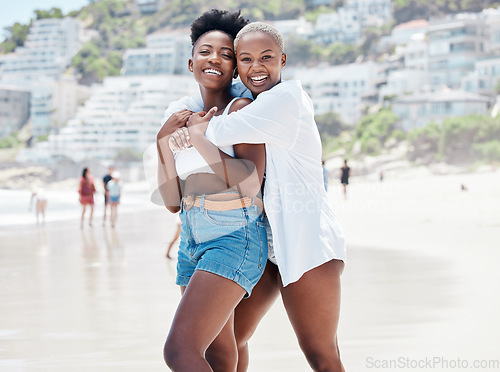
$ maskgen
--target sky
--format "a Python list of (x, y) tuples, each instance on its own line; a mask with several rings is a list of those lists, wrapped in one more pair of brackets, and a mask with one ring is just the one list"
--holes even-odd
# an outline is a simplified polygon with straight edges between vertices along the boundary
[(89, 0), (0, 0), (0, 4), (2, 4), (2, 11), (0, 11), (0, 41), (4, 40), (5, 38), (4, 28), (10, 26), (16, 22), (25, 24), (29, 22), (30, 19), (35, 17), (34, 12), (35, 9), (48, 10), (54, 7), (60, 8), (64, 14), (66, 14), (71, 11), (80, 9), (83, 6), (88, 4)]

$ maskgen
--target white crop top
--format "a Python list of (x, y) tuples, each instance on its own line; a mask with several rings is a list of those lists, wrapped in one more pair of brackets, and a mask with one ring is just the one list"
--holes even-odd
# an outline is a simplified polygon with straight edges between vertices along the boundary
[[(214, 174), (213, 171), (194, 146), (189, 148), (175, 153), (174, 154), (175, 165), (178, 176), (181, 180), (186, 180), (188, 176), (192, 174), (205, 173)], [(213, 133), (213, 126), (209, 125), (206, 131), (205, 136), (210, 142), (214, 143), (215, 139)], [(234, 157), (233, 145), (229, 146), (219, 147), (219, 149), (228, 155)], [(234, 97), (226, 107), (224, 111), (220, 116), (224, 116), (228, 114), (230, 108), (235, 101), (241, 97)]]

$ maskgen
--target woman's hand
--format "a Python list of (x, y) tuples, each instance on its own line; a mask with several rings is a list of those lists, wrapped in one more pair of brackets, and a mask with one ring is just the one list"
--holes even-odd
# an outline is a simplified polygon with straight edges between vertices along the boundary
[(192, 111), (185, 109), (173, 114), (169, 117), (160, 130), (157, 135), (157, 140), (159, 140), (174, 133), (177, 129), (185, 126), (189, 118), (193, 113)]
[(208, 126), (210, 120), (217, 111), (217, 107), (213, 107), (206, 113), (202, 111), (192, 114), (187, 121), (186, 125), (189, 129), (190, 135), (194, 137), (197, 136), (205, 136), (205, 132)]
[(173, 153), (180, 152), (178, 151), (184, 150), (192, 146), (190, 139), (190, 135), (189, 131), (187, 127), (183, 127), (178, 129), (170, 135), (169, 142), (169, 147)]

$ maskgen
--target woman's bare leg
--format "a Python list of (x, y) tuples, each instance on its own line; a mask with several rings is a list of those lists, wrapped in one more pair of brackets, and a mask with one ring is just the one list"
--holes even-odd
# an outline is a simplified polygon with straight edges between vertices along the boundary
[(117, 217), (117, 203), (113, 202), (111, 202), (111, 206), (110, 217), (112, 227), (114, 228), (116, 223)]
[(81, 223), (81, 228), (83, 228), (84, 221), (84, 217), (86, 209), (86, 204), (82, 204), (82, 208)]
[(234, 372), (237, 364), (238, 354), (234, 332), (234, 311), (224, 327), (206, 351), (205, 357), (211, 368), (216, 372), (227, 372), (229, 371)]
[[(205, 353), (208, 347), (222, 330), (230, 318), (236, 306), (240, 301), (245, 293), (244, 289), (232, 281), (212, 273), (197, 270), (191, 278), (185, 290), (175, 315), (170, 332), (167, 338), (164, 349), (164, 357), (167, 364), (174, 371), (185, 371), (189, 372), (196, 371), (213, 371), (205, 357)], [(234, 357), (233, 371), (236, 367), (237, 356)]]
[(235, 309), (235, 322), (234, 331), (238, 348), (238, 372), (243, 372), (247, 371), (249, 363), (249, 356), (248, 341), (254, 333), (259, 323), (274, 303), (279, 294), (278, 271), (278, 267), (268, 261), (262, 277), (254, 288), (250, 297), (241, 301)]
[(89, 226), (92, 226), (92, 220), (93, 216), (94, 206), (93, 204), (90, 204), (90, 211), (89, 222)]
[(337, 260), (332, 260), (307, 272), (296, 282), (282, 288), (281, 292), (285, 308), (302, 350), (314, 371), (335, 372), (344, 371), (337, 343), (337, 331), (339, 318), (341, 289), (340, 276), (344, 267), (344, 262)]

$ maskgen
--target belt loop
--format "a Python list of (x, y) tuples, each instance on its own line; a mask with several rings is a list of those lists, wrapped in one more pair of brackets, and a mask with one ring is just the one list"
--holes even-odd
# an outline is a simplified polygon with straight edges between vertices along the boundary
[(184, 203), (185, 197), (182, 197), (180, 203), (180, 208), (179, 215), (183, 212), (184, 208)]
[(255, 196), (254, 198), (253, 196), (251, 205), (254, 206), (255, 204)]
[(202, 194), (200, 200), (200, 212), (203, 212), (204, 210), (204, 204), (205, 194)]

